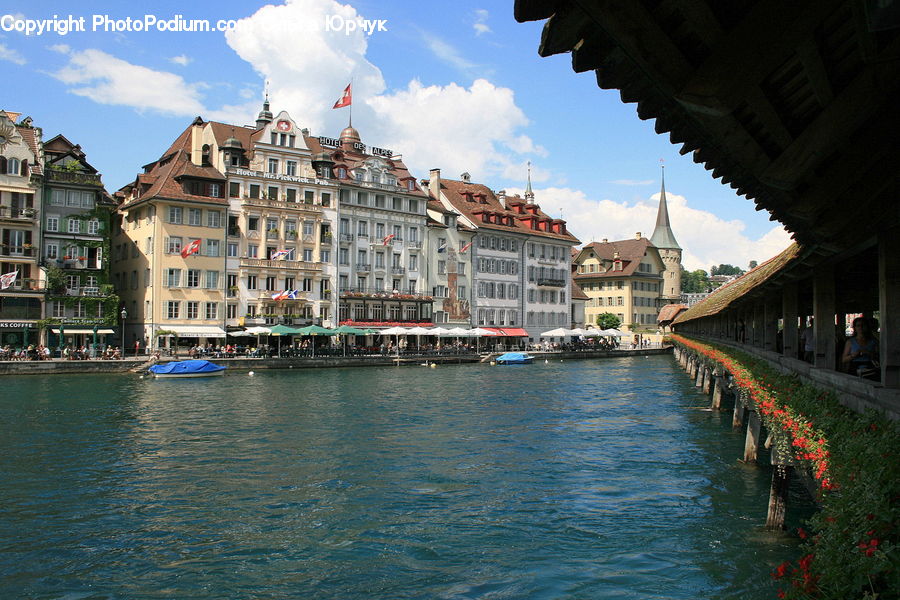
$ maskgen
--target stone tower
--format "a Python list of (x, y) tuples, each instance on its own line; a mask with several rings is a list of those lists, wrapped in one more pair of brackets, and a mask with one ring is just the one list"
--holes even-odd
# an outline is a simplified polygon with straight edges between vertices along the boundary
[(667, 206), (663, 169), (661, 192), (657, 218), (655, 228), (650, 241), (657, 248), (665, 266), (665, 270), (663, 274), (663, 286), (660, 297), (663, 303), (676, 303), (680, 301), (681, 295), (681, 272), (682, 250), (675, 238), (670, 225)]

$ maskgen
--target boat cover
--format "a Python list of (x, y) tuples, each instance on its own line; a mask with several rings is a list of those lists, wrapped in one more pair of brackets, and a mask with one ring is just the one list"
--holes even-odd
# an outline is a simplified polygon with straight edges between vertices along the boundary
[(187, 360), (183, 361), (171, 362), (160, 365), (153, 365), (148, 369), (155, 374), (181, 374), (208, 373), (217, 372), (225, 369), (226, 367), (218, 365), (206, 360)]
[(515, 363), (526, 363), (532, 361), (533, 357), (523, 352), (508, 352), (497, 357), (496, 362)]

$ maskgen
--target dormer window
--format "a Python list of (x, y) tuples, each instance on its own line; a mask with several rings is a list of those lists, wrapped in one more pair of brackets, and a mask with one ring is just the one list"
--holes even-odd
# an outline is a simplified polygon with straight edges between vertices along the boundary
[(623, 269), (623, 264), (621, 260), (615, 260), (613, 264), (613, 270), (616, 271), (622, 271)]
[(411, 178), (407, 180), (407, 190), (410, 191), (415, 191), (416, 188), (414, 179)]
[(347, 172), (346, 168), (342, 167), (337, 167), (336, 170), (337, 177), (340, 179), (345, 179), (347, 176)]

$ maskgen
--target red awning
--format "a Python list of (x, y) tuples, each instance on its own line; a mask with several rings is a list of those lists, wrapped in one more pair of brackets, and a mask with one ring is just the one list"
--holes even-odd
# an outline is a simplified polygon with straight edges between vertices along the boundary
[(528, 337), (529, 334), (522, 328), (505, 328), (483, 327), (484, 329), (495, 332), (498, 336), (515, 337)]

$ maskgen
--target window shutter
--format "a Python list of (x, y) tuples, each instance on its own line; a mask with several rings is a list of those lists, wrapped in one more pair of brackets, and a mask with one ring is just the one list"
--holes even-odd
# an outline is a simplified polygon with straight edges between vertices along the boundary
[(21, 175), (24, 176), (28, 176), (29, 172), (28, 160), (23, 160), (21, 166)]

